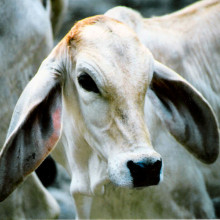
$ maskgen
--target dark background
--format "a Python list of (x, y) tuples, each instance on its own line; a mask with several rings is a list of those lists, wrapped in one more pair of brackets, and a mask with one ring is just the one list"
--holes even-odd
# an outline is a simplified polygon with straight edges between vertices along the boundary
[(139, 11), (143, 16), (147, 18), (147, 17), (158, 16), (173, 12), (178, 10), (197, 1), (195, 0), (69, 0), (68, 6), (66, 10), (66, 14), (64, 18), (64, 22), (61, 28), (61, 30), (56, 39), (56, 43), (69, 31), (76, 21), (91, 16), (104, 13), (108, 10), (116, 6), (120, 6), (121, 5), (129, 7)]

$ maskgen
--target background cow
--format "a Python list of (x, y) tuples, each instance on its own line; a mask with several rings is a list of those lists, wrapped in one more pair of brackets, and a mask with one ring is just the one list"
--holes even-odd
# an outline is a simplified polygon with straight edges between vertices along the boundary
[[(9, 0), (0, 0), (0, 51), (1, 56), (0, 63), (0, 121), (0, 145), (2, 148), (12, 112), (19, 96), (25, 86), (35, 73), (43, 59), (48, 55), (53, 46), (53, 33), (57, 32), (62, 19), (66, 2), (61, 0), (52, 1), (48, 0), (43, 1), (39, 0), (38, 1), (20, 0), (15, 1)], [(57, 203), (44, 187), (34, 173), (8, 198), (0, 204), (0, 219), (14, 219), (37, 218), (56, 218), (59, 214), (59, 208)]]

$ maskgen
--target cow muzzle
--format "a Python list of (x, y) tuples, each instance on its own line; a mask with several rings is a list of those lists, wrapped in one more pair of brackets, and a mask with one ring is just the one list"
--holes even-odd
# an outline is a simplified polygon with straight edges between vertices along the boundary
[(146, 153), (134, 154), (136, 153), (123, 153), (116, 156), (110, 158), (108, 164), (109, 179), (116, 185), (122, 187), (134, 188), (141, 187), (145, 187), (153, 185), (158, 185), (162, 181), (163, 175), (163, 165), (162, 160), (160, 155), (154, 151), (152, 154)]
[(161, 178), (162, 164), (162, 159), (155, 159), (157, 160), (147, 158), (147, 159), (141, 161), (135, 162), (131, 160), (127, 162), (127, 167), (129, 168), (133, 181), (133, 187), (143, 187), (148, 186), (155, 185), (159, 184)]

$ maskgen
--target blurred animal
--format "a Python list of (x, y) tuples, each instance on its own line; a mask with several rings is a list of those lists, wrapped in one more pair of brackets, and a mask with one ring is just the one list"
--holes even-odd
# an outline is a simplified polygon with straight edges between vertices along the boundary
[(197, 159), (208, 164), (212, 163), (218, 158), (219, 144), (219, 136), (217, 120), (211, 106), (198, 90), (174, 71), (157, 60), (146, 46), (140, 41), (138, 36), (131, 28), (115, 19), (111, 18), (107, 15), (94, 16), (78, 22), (43, 62), (37, 73), (27, 86), (21, 95), (14, 111), (5, 143), (0, 155), (0, 200), (5, 199), (27, 175), (34, 171), (49, 153), (53, 150), (54, 157), (66, 168), (72, 179), (70, 189), (74, 199), (78, 218), (215, 218), (215, 213), (210, 196), (207, 192), (204, 177), (197, 163)]
[[(65, 4), (60, 9), (59, 14), (52, 9), (58, 4), (61, 6), (61, 2), (65, 3), (65, 1), (56, 0), (50, 2), (49, 0), (43, 1), (40, 0), (36, 1), (20, 0), (16, 1), (8, 0), (1, 0), (0, 3), (0, 51), (1, 55), (0, 64), (0, 106), (1, 104), (0, 117), (1, 121), (0, 128), (0, 146), (2, 146), (4, 141), (9, 124), (10, 118), (17, 100), (28, 81), (33, 77), (42, 61), (48, 54), (51, 50), (53, 46), (53, 31), (58, 30), (58, 26), (62, 19), (62, 15)], [(37, 178), (35, 174), (32, 174), (25, 183), (21, 186), (6, 200), (0, 204), (0, 219), (15, 219), (38, 218), (54, 218), (58, 216), (59, 212), (59, 208), (54, 198), (50, 195)], [(56, 16), (57, 22), (49, 20)]]

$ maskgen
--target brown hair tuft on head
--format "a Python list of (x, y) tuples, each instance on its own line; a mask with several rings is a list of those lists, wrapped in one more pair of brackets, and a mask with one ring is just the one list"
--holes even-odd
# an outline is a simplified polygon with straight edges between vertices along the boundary
[(98, 16), (89, 17), (79, 21), (75, 23), (75, 24), (72, 28), (68, 33), (66, 36), (66, 40), (67, 44), (68, 45), (70, 46), (72, 41), (74, 41), (76, 43), (80, 42), (80, 34), (83, 28), (86, 26), (95, 24), (106, 19), (104, 15), (96, 15)]

